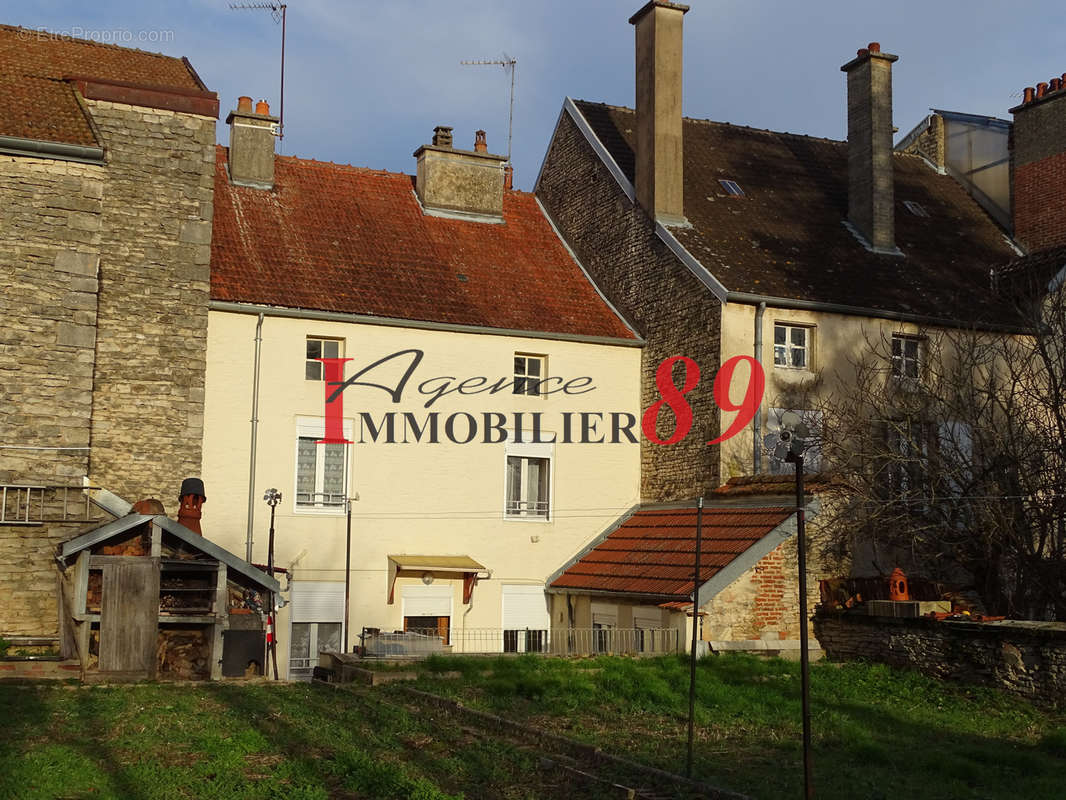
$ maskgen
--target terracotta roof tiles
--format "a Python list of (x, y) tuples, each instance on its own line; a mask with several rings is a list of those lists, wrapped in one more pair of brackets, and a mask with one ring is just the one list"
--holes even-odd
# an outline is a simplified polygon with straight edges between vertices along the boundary
[(554, 231), (531, 193), (505, 191), (503, 225), (425, 215), (416, 199), (412, 176), (289, 157), (276, 158), (274, 191), (231, 185), (226, 172), (227, 149), (217, 148), (211, 294), (213, 299), (431, 322), (634, 340), (636, 336), (597, 293)]

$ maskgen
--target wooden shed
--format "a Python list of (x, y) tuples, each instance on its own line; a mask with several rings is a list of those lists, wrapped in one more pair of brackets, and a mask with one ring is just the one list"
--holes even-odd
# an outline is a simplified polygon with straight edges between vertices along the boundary
[(61, 571), (61, 640), (63, 649), (78, 654), (84, 680), (133, 680), (161, 678), (208, 679), (264, 674), (266, 661), (265, 623), (273, 595), (279, 591), (278, 581), (247, 562), (164, 515), (132, 513), (62, 543), (57, 556)]

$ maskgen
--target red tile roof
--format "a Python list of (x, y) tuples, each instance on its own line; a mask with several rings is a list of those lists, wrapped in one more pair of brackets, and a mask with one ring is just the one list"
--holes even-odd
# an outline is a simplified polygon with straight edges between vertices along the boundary
[[(697, 511), (694, 507), (637, 511), (602, 541), (582, 556), (550, 584), (550, 588), (582, 591), (632, 593), (679, 599), (690, 598), (692, 593)], [(703, 512), (700, 578), (703, 584), (791, 516), (793, 509), (786, 507), (760, 508), (705, 508)]]
[(110, 81), (121, 81), (151, 86), (198, 90), (204, 88), (189, 67), (182, 59), (23, 28), (0, 25), (0, 135), (68, 144), (91, 146), (97, 144), (91, 128), (76, 100), (73, 87), (64, 79), (72, 75), (85, 75)]
[[(847, 142), (685, 118), (683, 122), (684, 152), (684, 212), (693, 227), (672, 229), (675, 236), (729, 291), (838, 304), (934, 317), (1010, 324), (990, 289), (989, 270), (1015, 256), (1001, 229), (952, 177), (935, 173), (916, 155), (894, 154), (896, 242), (906, 257), (876, 255), (864, 249), (841, 222), (847, 218)], [(576, 106), (630, 182), (634, 176), (635, 113), (630, 109), (577, 100)], [(745, 193), (742, 197), (729, 196), (719, 184), (720, 179), (736, 181)], [(902, 205), (907, 200), (919, 202), (930, 215), (918, 218)]]
[[(751, 476), (739, 476), (731, 478), (727, 483), (713, 490), (711, 494), (721, 497), (780, 496), (795, 496), (795, 478), (794, 474), (770, 474)], [(845, 486), (841, 480), (832, 476), (814, 473), (804, 475), (805, 496)]]
[(358, 314), (380, 317), (576, 335), (636, 339), (635, 335), (599, 295), (551, 227), (532, 194), (515, 191), (504, 192), (504, 224), (482, 223), (424, 215), (417, 201), (411, 176), (289, 157), (276, 158), (274, 191), (235, 186), (228, 181), (225, 165), (228, 150), (218, 148), (212, 257), (212, 299)]

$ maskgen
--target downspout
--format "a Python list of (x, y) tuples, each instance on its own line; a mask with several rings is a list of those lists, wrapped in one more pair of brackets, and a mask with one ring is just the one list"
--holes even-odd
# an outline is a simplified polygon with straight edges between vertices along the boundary
[[(761, 474), (762, 462), (762, 399), (753, 418), (753, 475)], [(762, 301), (756, 306), (754, 328), (754, 360), (762, 367), (763, 339), (763, 316), (766, 309), (766, 302)]]
[(256, 327), (253, 383), (252, 392), (251, 431), (249, 477), (246, 546), (246, 560), (251, 564), (253, 555), (253, 533), (255, 490), (259, 389), (260, 377), (261, 347), (262, 338), (261, 333), (264, 318), (264, 313), (260, 312)]

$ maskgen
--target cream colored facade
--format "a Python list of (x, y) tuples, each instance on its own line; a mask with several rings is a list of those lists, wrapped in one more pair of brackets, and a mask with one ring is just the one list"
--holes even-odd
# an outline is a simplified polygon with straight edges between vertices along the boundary
[[(547, 577), (623, 512), (639, 502), (639, 447), (622, 434), (611, 444), (611, 412), (633, 415), (633, 437), (639, 441), (639, 347), (269, 316), (263, 321), (254, 506), (254, 563), (266, 563), (269, 515), (262, 493), (273, 486), (284, 496), (276, 511), (275, 565), (289, 569), (293, 585), (343, 592), (346, 528), (343, 507), (310, 509), (296, 505), (297, 439), (324, 421), (325, 383), (304, 378), (307, 337), (342, 340), (347, 376), (394, 352), (416, 348), (424, 353), (398, 404), (382, 389), (350, 385), (343, 394), (348, 460), (347, 490), (353, 501), (349, 647), (358, 644), (362, 627), (402, 631), (408, 592), (445, 594), (451, 629), (501, 629), (504, 586), (543, 586)], [(245, 554), (254, 348), (257, 315), (212, 310), (209, 321), (203, 476), (208, 497), (203, 520), (204, 534), (236, 554)], [(592, 390), (578, 382), (570, 387), (581, 394), (517, 395), (508, 390), (493, 394), (449, 394), (424, 407), (429, 397), (418, 392), (418, 385), (434, 377), (451, 376), (454, 385), (469, 377), (512, 378), (515, 353), (547, 356), (547, 375), (568, 380), (590, 376)], [(550, 519), (510, 519), (505, 513), (507, 454), (531, 453), (550, 458)], [(572, 439), (581, 439), (580, 412), (604, 415), (591, 439), (607, 434), (603, 443), (506, 444), (482, 442), (482, 413), (507, 414), (505, 429), (514, 429), (514, 413), (521, 412), (528, 439), (534, 412), (541, 412), (542, 439), (561, 438), (564, 412), (571, 413)], [(463, 602), (463, 580), (436, 572), (428, 588), (419, 576), (397, 578), (393, 603), (388, 603), (390, 555), (468, 556), (485, 567), (468, 604)], [(439, 443), (403, 441), (402, 412), (411, 412), (421, 423), (429, 412), (439, 412)], [(464, 411), (478, 420), (478, 438), (467, 444), (452, 443), (445, 434), (446, 417)], [(378, 423), (386, 411), (397, 413), (397, 443), (373, 442), (359, 415), (365, 411)], [(291, 604), (279, 613), (279, 668), (287, 674)], [(394, 385), (411, 361), (406, 359), (363, 376), (362, 380)], [(453, 439), (465, 439), (466, 418), (455, 420)]]
[[(802, 411), (812, 409), (812, 403), (855, 382), (855, 364), (874, 351), (882, 351), (894, 333), (915, 336), (929, 331), (909, 322), (816, 311), (767, 307), (763, 313), (761, 359), (766, 379), (764, 398), (760, 410), (760, 440), (773, 424), (772, 410), (779, 409)], [(723, 307), (721, 346), (722, 364), (735, 355), (754, 355), (757, 306), (727, 302)], [(774, 329), (775, 323), (807, 328), (809, 333), (808, 364), (806, 369), (774, 367)], [(721, 446), (721, 474), (723, 483), (732, 477), (753, 474), (754, 452), (752, 430), (750, 426)], [(738, 370), (731, 388), (730, 400), (738, 404), (743, 400), (748, 372), (746, 367)], [(722, 430), (726, 429), (737, 413), (723, 411), (721, 417)], [(768, 455), (762, 455), (763, 472), (769, 472)]]

